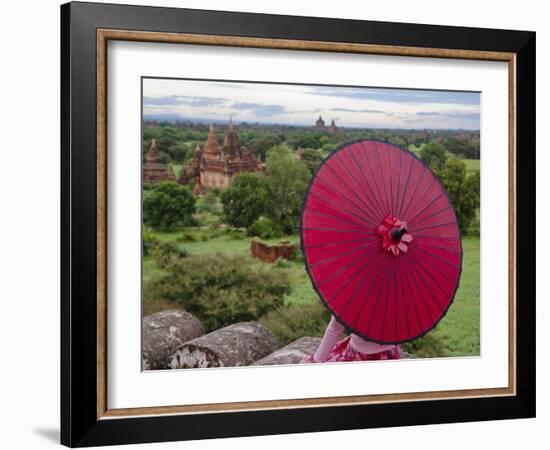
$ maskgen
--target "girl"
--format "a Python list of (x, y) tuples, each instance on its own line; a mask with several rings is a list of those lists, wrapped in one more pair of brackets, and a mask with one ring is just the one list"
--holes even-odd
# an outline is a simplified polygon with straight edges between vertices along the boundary
[(333, 315), (328, 324), (321, 342), (316, 352), (307, 356), (302, 359), (301, 363), (339, 362), (337, 361), (355, 361), (378, 360), (399, 359), (401, 350), (399, 345), (383, 345), (368, 341), (353, 333), (338, 342), (336, 342), (346, 327), (340, 324)]

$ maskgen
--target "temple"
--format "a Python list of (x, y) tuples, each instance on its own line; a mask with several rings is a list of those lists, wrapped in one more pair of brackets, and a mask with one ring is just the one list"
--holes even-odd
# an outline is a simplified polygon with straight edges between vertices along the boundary
[(184, 184), (193, 183), (193, 194), (198, 195), (214, 188), (222, 190), (230, 186), (236, 175), (241, 172), (261, 172), (263, 167), (260, 161), (250, 152), (241, 147), (238, 135), (231, 120), (225, 132), (223, 144), (220, 148), (213, 125), (210, 126), (208, 136), (203, 148), (197, 144), (191, 162), (180, 170), (179, 183)]
[(325, 128), (325, 123), (321, 116), (320, 115), (315, 124), (315, 126), (317, 129), (324, 130)]
[(176, 178), (171, 164), (167, 166), (164, 164), (160, 158), (160, 154), (155, 139), (152, 139), (147, 153), (143, 167), (143, 181), (146, 182), (171, 181), (175, 181)]
[(322, 118), (320, 115), (315, 123), (315, 128), (318, 130), (327, 131), (331, 133), (337, 132), (338, 128), (335, 123), (334, 118), (331, 122), (330, 126), (328, 128), (325, 123), (325, 122)]

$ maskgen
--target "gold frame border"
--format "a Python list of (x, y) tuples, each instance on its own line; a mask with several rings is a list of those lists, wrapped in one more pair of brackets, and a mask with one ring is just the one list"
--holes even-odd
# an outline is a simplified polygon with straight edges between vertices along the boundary
[[(227, 412), (333, 406), (411, 401), (438, 400), (483, 397), (512, 396), (516, 394), (516, 241), (515, 229), (516, 217), (516, 174), (515, 170), (516, 152), (515, 134), (516, 126), (516, 53), (464, 50), (331, 42), (257, 38), (230, 36), (170, 33), (107, 29), (97, 29), (97, 276), (97, 419), (113, 419), (125, 417)], [(106, 291), (107, 271), (107, 231), (106, 227), (107, 195), (107, 46), (108, 40), (114, 40), (242, 47), (372, 54), (399, 56), (482, 60), (508, 62), (509, 80), (509, 149), (509, 236), (508, 240), (509, 254), (509, 336), (508, 349), (509, 357), (508, 388), (499, 388), (440, 391), (394, 394), (367, 395), (241, 402), (107, 409), (107, 295)]]

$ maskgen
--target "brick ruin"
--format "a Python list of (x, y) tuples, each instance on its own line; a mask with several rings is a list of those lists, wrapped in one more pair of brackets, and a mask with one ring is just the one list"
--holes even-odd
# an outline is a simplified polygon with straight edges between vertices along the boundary
[(268, 244), (256, 239), (252, 239), (250, 248), (252, 257), (263, 261), (272, 263), (273, 262), (280, 258), (288, 260), (292, 258), (296, 252), (297, 248), (296, 245), (292, 244), (288, 241), (282, 241), (276, 244)]
[(155, 139), (152, 139), (147, 153), (143, 167), (143, 181), (146, 182), (171, 181), (176, 181), (176, 177), (171, 164), (167, 165), (162, 162), (158, 148)]

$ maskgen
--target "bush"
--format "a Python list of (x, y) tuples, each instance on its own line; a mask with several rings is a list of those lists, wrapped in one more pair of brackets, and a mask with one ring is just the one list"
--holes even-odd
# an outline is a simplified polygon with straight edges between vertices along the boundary
[(286, 345), (299, 338), (306, 336), (311, 336), (322, 337), (324, 333), (331, 316), (327, 308), (319, 302), (312, 304), (291, 304), (280, 307), (261, 318), (260, 322), (271, 330), (281, 344)]
[(167, 274), (151, 282), (145, 289), (145, 296), (151, 301), (162, 299), (179, 305), (187, 311), (197, 316), (202, 322), (207, 332), (241, 321), (255, 320), (283, 304), (283, 297), (291, 291), (288, 276), (284, 271), (271, 268), (259, 267), (251, 263), (248, 258), (219, 254), (208, 256), (196, 256), (172, 262), (166, 266)]
[(248, 228), (247, 233), (250, 236), (255, 236), (264, 239), (270, 239), (280, 237), (283, 235), (283, 231), (281, 227), (270, 219), (263, 216), (259, 218)]
[(162, 268), (166, 267), (175, 262), (177, 262), (183, 258), (187, 257), (189, 255), (185, 249), (179, 247), (176, 243), (169, 241), (166, 242), (161, 242), (156, 245), (152, 252), (152, 254), (155, 258), (158, 265)]
[(176, 238), (176, 242), (180, 243), (197, 242), (204, 242), (208, 241), (210, 238), (209, 234), (204, 233), (200, 233), (184, 232)]
[(202, 213), (221, 214), (222, 210), (221, 205), (218, 198), (214, 192), (209, 191), (204, 198), (200, 199), (197, 203), (197, 209), (196, 207), (198, 213)]
[(193, 214), (195, 213), (195, 199), (188, 186), (182, 186), (174, 182), (160, 182), (155, 185), (145, 198), (143, 202), (143, 217), (144, 223), (153, 227), (161, 229), (170, 229), (180, 226), (188, 226), (194, 224)]
[(265, 211), (268, 194), (264, 179), (255, 174), (243, 172), (239, 174), (231, 185), (221, 196), (221, 200), (223, 205), (224, 219), (228, 225), (240, 228), (247, 228)]
[(192, 242), (196, 242), (200, 239), (199, 238), (196, 234), (189, 232), (184, 232), (176, 238), (176, 242), (181, 243)]
[(144, 230), (142, 235), (143, 251), (143, 256), (147, 256), (151, 255), (154, 249), (160, 242), (160, 240), (153, 235), (150, 230)]
[(290, 259), (291, 261), (299, 263), (304, 263), (304, 256), (300, 248), (297, 248), (295, 252)]
[(229, 229), (224, 233), (227, 233), (225, 234), (233, 239), (235, 239), (240, 240), (245, 238), (246, 236), (246, 232), (243, 230), (233, 229)]
[(292, 264), (287, 260), (283, 258), (279, 258), (275, 261), (274, 265), (278, 268), (285, 269), (292, 267)]

